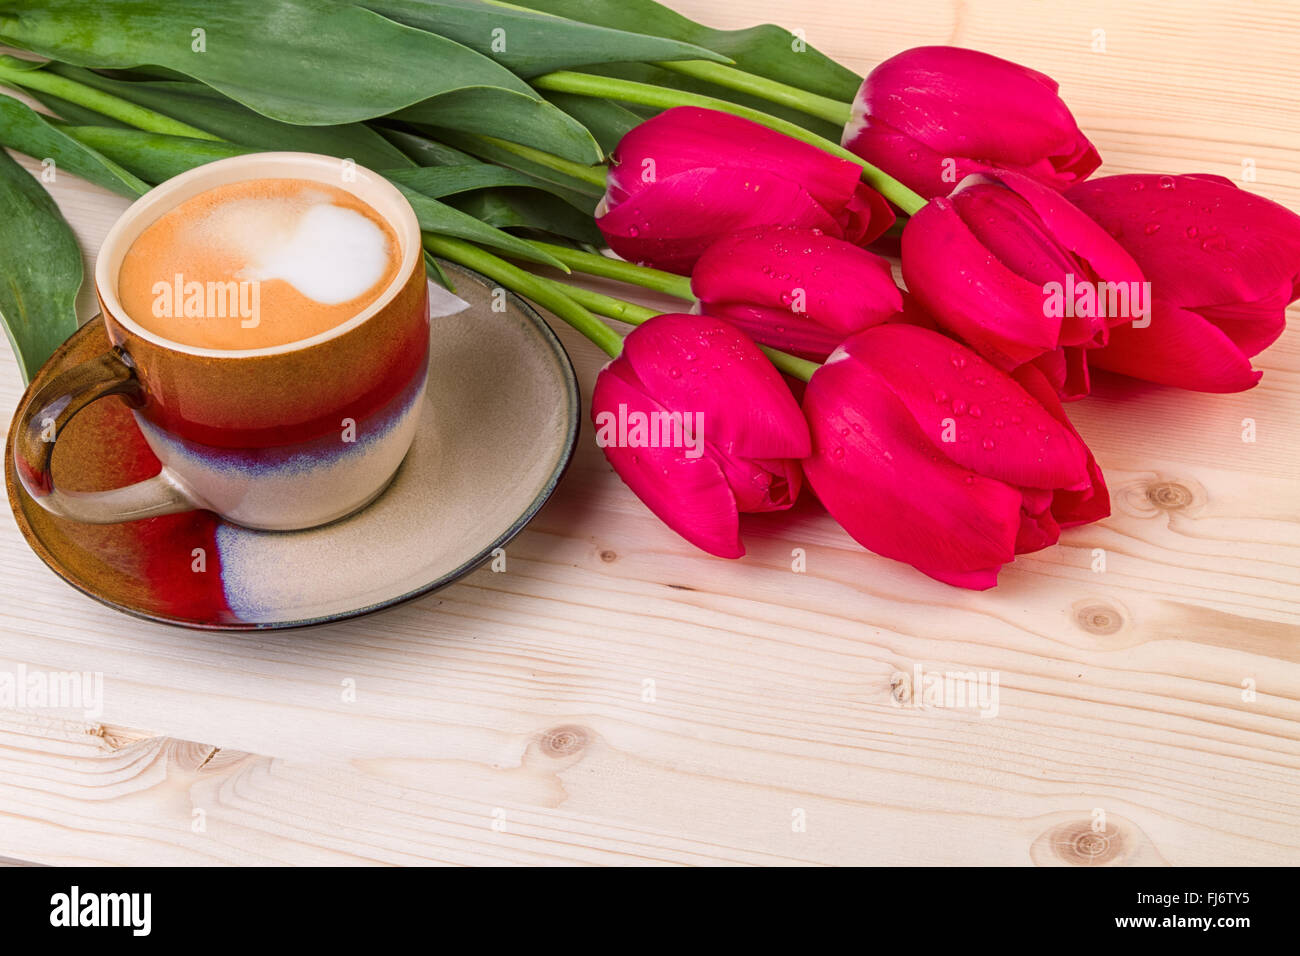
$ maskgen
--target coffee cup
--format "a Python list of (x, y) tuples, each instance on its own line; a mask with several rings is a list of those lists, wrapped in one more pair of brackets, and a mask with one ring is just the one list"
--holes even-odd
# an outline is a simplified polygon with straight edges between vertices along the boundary
[[(109, 231), (96, 262), (93, 280), (112, 350), (56, 376), (27, 404), (14, 440), (16, 470), (25, 491), (48, 511), (74, 521), (100, 524), (136, 520), (194, 509), (208, 509), (245, 528), (281, 531), (308, 528), (336, 520), (362, 508), (381, 493), (398, 469), (414, 438), (426, 382), (430, 319), (420, 231), (414, 212), (399, 190), (384, 178), (349, 161), (308, 153), (275, 152), (244, 155), (200, 166), (163, 183), (135, 202)], [(391, 276), (354, 314), (334, 314), (338, 322), (290, 341), (266, 345), (265, 328), (247, 349), (234, 332), (214, 348), (191, 335), (169, 334), (166, 319), (127, 314), (118, 283), (128, 252), (152, 224), (187, 202), (235, 184), (292, 179), (345, 193), (378, 219), (390, 241)], [(57, 438), (74, 416), (92, 402), (112, 396), (129, 404), (142, 433), (163, 467), (156, 476), (121, 488), (93, 492), (61, 491), (50, 467)], [(158, 293), (171, 295), (172, 276), (158, 275)], [(184, 298), (187, 283), (177, 274), (174, 294)], [(319, 229), (306, 238), (321, 243)], [(312, 246), (299, 242), (295, 256)]]

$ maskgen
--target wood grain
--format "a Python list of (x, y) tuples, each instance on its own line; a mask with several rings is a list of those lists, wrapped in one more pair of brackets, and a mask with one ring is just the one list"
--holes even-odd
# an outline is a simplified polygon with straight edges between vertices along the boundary
[[(510, 548), (506, 573), (483, 570), (441, 593), (369, 618), (297, 633), (233, 635), (187, 633), (118, 616), (62, 585), (25, 546), (10, 516), (0, 519), (0, 673), (25, 667), (104, 673), (103, 715), (0, 711), (0, 856), (41, 863), (854, 864), (1300, 864), (1300, 450), (1300, 334), (1291, 330), (1261, 358), (1263, 384), (1239, 396), (1203, 396), (1109, 379), (1070, 412), (1107, 472), (1115, 515), (1015, 564), (992, 593), (961, 593), (861, 551), (808, 500), (792, 516), (749, 521), (747, 558), (727, 563), (692, 551), (644, 510), (586, 441), (556, 497)], [(863, 3), (675, 0), (681, 11), (724, 27), (776, 19), (856, 69), (918, 43), (961, 43), (1049, 71), (1107, 161), (1104, 172), (1209, 170), (1239, 179), (1251, 159), (1258, 178), (1245, 187), (1300, 209), (1300, 116), (1294, 64), (1300, 9), (1285, 3), (959, 2)], [(997, 674), (998, 715), (920, 705), (908, 679), (916, 667)], [(51, 189), (90, 256), (126, 202), (66, 176)], [(22, 391), (11, 353), (0, 353), (0, 415), (7, 421)], [(560, 328), (587, 391), (602, 360), (594, 348)], [(795, 548), (806, 552), (806, 573), (791, 571)], [(1257, 441), (1241, 441), (1245, 418), (1255, 420)]]

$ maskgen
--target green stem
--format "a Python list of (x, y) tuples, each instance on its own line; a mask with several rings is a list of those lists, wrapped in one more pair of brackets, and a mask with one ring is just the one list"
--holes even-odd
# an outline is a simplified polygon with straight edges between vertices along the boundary
[[(652, 309), (600, 293), (574, 286), (566, 285), (555, 280), (534, 276), (540, 281), (548, 283), (592, 312), (634, 325), (639, 325), (661, 313)], [(760, 344), (759, 347), (778, 369), (806, 382), (821, 365)]]
[(760, 350), (764, 352), (778, 369), (804, 382), (809, 382), (813, 374), (821, 368), (820, 364), (788, 354), (764, 345), (759, 345)]
[(617, 357), (622, 351), (622, 338), (615, 331), (572, 298), (566, 287), (557, 282), (533, 275), (479, 247), (460, 239), (428, 233), (423, 233), (423, 245), (429, 252), (473, 269), (499, 282), (519, 294), (526, 296), (551, 311), (589, 339), (612, 357)]
[(664, 293), (688, 301), (695, 301), (689, 278), (671, 273), (592, 253), (538, 240), (530, 240), (531, 244), (578, 272), (625, 282)]
[(607, 98), (663, 109), (679, 106), (692, 106), (726, 112), (761, 124), (791, 137), (819, 148), (841, 159), (852, 162), (862, 168), (862, 179), (910, 216), (926, 204), (926, 200), (898, 181), (841, 146), (793, 123), (756, 110), (713, 97), (631, 81), (570, 71), (557, 71), (533, 78), (531, 82), (535, 88), (578, 95)]
[(23, 69), (12, 64), (23, 61), (0, 55), (0, 82), (53, 95), (145, 131), (204, 140), (219, 140), (213, 134), (66, 77), (60, 76), (41, 69)]
[(573, 299), (594, 313), (634, 325), (639, 325), (660, 313), (656, 310), (584, 288), (560, 283), (555, 280), (545, 279), (558, 285)]
[(537, 149), (479, 133), (476, 137), (505, 151), (542, 166), (604, 189), (606, 180), (606, 167), (602, 165), (589, 166), (574, 162)]
[(664, 69), (783, 105), (822, 119), (842, 128), (851, 118), (851, 105), (715, 62), (700, 60), (658, 62), (654, 65)]

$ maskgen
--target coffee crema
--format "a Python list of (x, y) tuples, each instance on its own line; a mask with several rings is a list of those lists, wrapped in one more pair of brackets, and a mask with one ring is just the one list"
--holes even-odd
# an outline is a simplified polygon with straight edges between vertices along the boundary
[(266, 178), (223, 185), (198, 194), (160, 216), (137, 237), (125, 255), (118, 276), (118, 297), (127, 315), (145, 329), (171, 341), (193, 347), (227, 350), (268, 348), (301, 341), (333, 329), (362, 312), (392, 284), (400, 268), (401, 252), (395, 231), (371, 206), (342, 188), (310, 180)]

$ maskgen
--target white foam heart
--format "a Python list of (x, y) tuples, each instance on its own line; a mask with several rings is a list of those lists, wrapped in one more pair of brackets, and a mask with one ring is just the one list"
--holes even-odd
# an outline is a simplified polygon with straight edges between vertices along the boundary
[(387, 236), (378, 225), (357, 211), (328, 203), (314, 203), (304, 210), (287, 234), (269, 242), (265, 233), (256, 241), (241, 243), (250, 256), (240, 278), (260, 280), (280, 279), (289, 282), (303, 295), (325, 305), (335, 305), (361, 296), (381, 280), (387, 271), (389, 260)]

